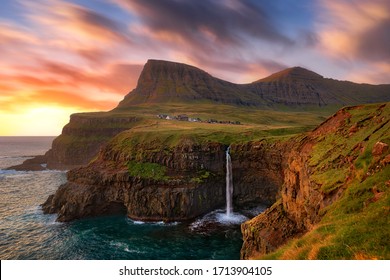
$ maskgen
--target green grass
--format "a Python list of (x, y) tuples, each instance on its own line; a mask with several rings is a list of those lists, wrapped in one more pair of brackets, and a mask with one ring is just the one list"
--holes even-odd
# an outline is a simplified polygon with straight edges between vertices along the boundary
[(145, 179), (151, 179), (161, 181), (165, 181), (169, 180), (169, 176), (166, 175), (166, 167), (156, 163), (142, 162), (133, 161), (129, 161), (127, 164), (128, 169), (130, 176), (135, 177), (137, 177)]
[(203, 120), (212, 119), (231, 121), (239, 121), (245, 125), (261, 125), (266, 129), (271, 129), (279, 127), (310, 126), (318, 125), (320, 123), (337, 110), (337, 108), (331, 107), (320, 108), (316, 107), (311, 108), (307, 107), (303, 108), (287, 109), (279, 111), (275, 110), (260, 109), (253, 107), (244, 107), (210, 103), (206, 102), (191, 102), (190, 104), (180, 103), (156, 104), (140, 105), (123, 109), (116, 109), (110, 112), (113, 114), (126, 114), (130, 113), (135, 116), (140, 116), (154, 119), (159, 114), (177, 115), (181, 114), (185, 114), (191, 117), (198, 117)]
[(213, 175), (210, 171), (204, 170), (200, 170), (197, 175), (191, 179), (191, 182), (195, 183), (200, 184), (204, 183), (209, 177), (213, 176)]
[(325, 193), (328, 193), (336, 189), (341, 186), (344, 182), (346, 177), (346, 174), (348, 174), (348, 170), (346, 168), (344, 169), (331, 169), (327, 170), (324, 172), (315, 174), (312, 176), (312, 180), (318, 184), (321, 185), (321, 191)]

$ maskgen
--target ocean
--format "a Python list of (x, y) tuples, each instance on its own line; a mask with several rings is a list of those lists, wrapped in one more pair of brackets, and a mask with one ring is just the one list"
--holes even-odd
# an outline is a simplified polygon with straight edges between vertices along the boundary
[(232, 218), (226, 219), (225, 210), (221, 209), (212, 212), (194, 221), (177, 223), (165, 223), (161, 222), (147, 223), (131, 220), (125, 216), (111, 216), (85, 219), (67, 223), (56, 222), (56, 215), (44, 215), (40, 206), (50, 194), (53, 194), (60, 185), (66, 182), (66, 172), (53, 170), (23, 172), (25, 171), (3, 170), (13, 165), (19, 164), (31, 156), (43, 154), (50, 148), (53, 137), (0, 137), (0, 259), (21, 259), (28, 260), (41, 259), (76, 260), (80, 259), (93, 260), (113, 260), (118, 259), (125, 260), (150, 260), (179, 259), (186, 260), (217, 259), (239, 259), (242, 240), (240, 229), (240, 224), (250, 216), (257, 214), (265, 209), (261, 206), (234, 214)]

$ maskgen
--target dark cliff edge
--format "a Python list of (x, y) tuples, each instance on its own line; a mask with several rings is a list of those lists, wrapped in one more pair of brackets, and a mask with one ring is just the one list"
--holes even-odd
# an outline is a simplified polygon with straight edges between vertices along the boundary
[(244, 241), (241, 251), (241, 258), (246, 259), (260, 258), (305, 259), (354, 259), (381, 258), (388, 259), (390, 255), (388, 238), (390, 186), (390, 157), (389, 153), (390, 137), (390, 103), (383, 104), (348, 107), (341, 110), (311, 132), (294, 138), (285, 143), (286, 147), (282, 156), (283, 182), (279, 193), (281, 197), (274, 205), (258, 216), (241, 225)]

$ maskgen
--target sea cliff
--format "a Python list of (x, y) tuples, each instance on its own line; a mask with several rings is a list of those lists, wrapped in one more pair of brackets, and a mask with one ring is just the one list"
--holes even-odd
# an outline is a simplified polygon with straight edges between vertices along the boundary
[[(74, 169), (68, 172), (68, 183), (60, 187), (56, 194), (50, 196), (43, 205), (44, 213), (58, 213), (58, 221), (68, 221), (85, 217), (117, 213), (124, 213), (132, 219), (148, 221), (175, 221), (188, 220), (209, 212), (225, 204), (225, 153), (228, 146), (217, 142), (203, 142), (185, 137), (172, 140), (170, 137), (148, 137), (148, 141), (139, 141), (139, 133), (128, 131), (120, 134), (108, 143), (100, 152), (96, 159), (87, 166)], [(260, 151), (259, 155), (266, 154), (272, 155), (271, 149), (267, 148), (267, 144), (261, 143), (253, 143), (247, 145), (245, 149), (237, 145), (230, 148), (235, 157), (234, 172), (236, 172), (234, 202), (238, 205), (244, 205), (248, 203), (260, 203), (268, 205), (272, 204), (278, 192), (280, 174), (275, 174), (266, 170), (264, 161), (254, 162), (249, 166), (247, 160), (253, 149)], [(274, 172), (278, 172), (279, 157), (275, 157), (273, 164)], [(258, 169), (263, 168), (263, 176), (254, 176)]]
[[(390, 157), (388, 147), (390, 143), (390, 109), (388, 104), (348, 107), (341, 110), (311, 132), (294, 138), (285, 143), (289, 148), (283, 157), (283, 180), (280, 191), (280, 199), (271, 207), (263, 213), (251, 220), (242, 224), (243, 244), (240, 257), (244, 259), (259, 258), (311, 258), (316, 259), (333, 258), (386, 258), (390, 256), (388, 240), (390, 179)], [(358, 244), (361, 239), (367, 239), (367, 243)]]

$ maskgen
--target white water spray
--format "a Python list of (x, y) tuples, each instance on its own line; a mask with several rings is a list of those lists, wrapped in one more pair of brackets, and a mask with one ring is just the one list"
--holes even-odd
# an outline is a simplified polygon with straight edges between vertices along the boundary
[(232, 199), (233, 197), (233, 184), (232, 169), (231, 158), (229, 153), (230, 151), (230, 145), (226, 151), (226, 215), (229, 216), (230, 216), (233, 211)]

